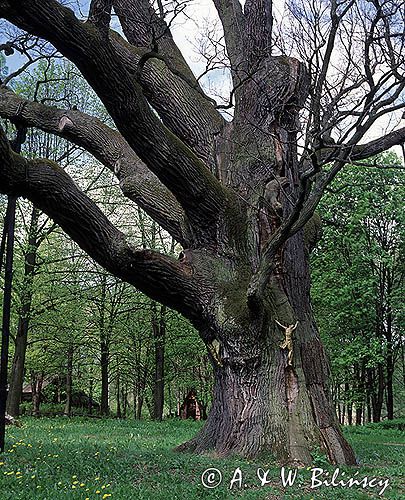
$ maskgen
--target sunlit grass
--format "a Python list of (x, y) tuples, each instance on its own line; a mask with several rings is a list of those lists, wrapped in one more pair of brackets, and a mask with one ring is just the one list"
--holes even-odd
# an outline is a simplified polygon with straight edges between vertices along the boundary
[[(21, 428), (8, 428), (6, 453), (0, 456), (0, 500), (110, 499), (128, 500), (137, 499), (154, 500), (208, 498), (224, 499), (236, 497), (251, 499), (352, 499), (378, 498), (377, 489), (350, 489), (321, 487), (315, 491), (309, 488), (310, 471), (300, 470), (294, 487), (283, 489), (280, 479), (280, 468), (271, 464), (268, 460), (250, 462), (236, 458), (223, 460), (177, 453), (172, 448), (193, 436), (201, 426), (199, 422), (170, 420), (161, 423), (113, 420), (99, 420), (79, 418), (68, 419), (62, 418), (23, 418)], [(398, 500), (405, 497), (405, 492), (400, 490), (400, 481), (403, 476), (404, 432), (371, 428), (352, 428), (345, 430), (355, 449), (361, 465), (356, 469), (343, 468), (347, 476), (358, 471), (359, 477), (372, 476), (390, 479), (390, 484), (383, 497)], [(224, 482), (217, 488), (209, 490), (201, 485), (201, 473), (211, 466), (221, 470)], [(245, 487), (228, 490), (234, 471), (238, 466), (242, 470)], [(269, 484), (260, 488), (256, 473), (258, 466), (268, 471)], [(320, 467), (327, 468), (321, 456), (315, 462)]]

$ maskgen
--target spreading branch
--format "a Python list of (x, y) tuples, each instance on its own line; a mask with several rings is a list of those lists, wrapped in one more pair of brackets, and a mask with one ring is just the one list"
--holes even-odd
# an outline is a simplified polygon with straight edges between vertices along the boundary
[(119, 133), (106, 125), (96, 118), (77, 110), (64, 110), (23, 99), (7, 88), (0, 87), (0, 116), (13, 120), (17, 120), (26, 124), (62, 137), (85, 149), (102, 163), (110, 170), (116, 174), (120, 182), (120, 186), (125, 196), (135, 202), (143, 209), (178, 241), (187, 247), (187, 239), (184, 229), (184, 212), (172, 194), (145, 165), (137, 156)]
[(224, 126), (224, 120), (215, 108), (211, 99), (205, 94), (172, 37), (169, 25), (164, 19), (162, 15), (158, 16), (148, 0), (114, 0), (114, 8), (119, 18), (126, 40), (116, 33), (111, 31), (111, 37), (116, 49), (125, 62), (128, 69), (135, 73), (149, 101), (158, 112), (164, 123), (202, 159), (212, 168), (214, 161), (212, 154), (214, 134)]
[(126, 240), (125, 235), (114, 226), (92, 200), (80, 190), (65, 171), (54, 162), (42, 159), (29, 160), (13, 152), (3, 130), (0, 127), (0, 191), (5, 194), (12, 194), (28, 198), (37, 207), (48, 215), (88, 254), (97, 262), (114, 275), (132, 284), (154, 299), (178, 310), (194, 322), (199, 311), (198, 302), (197, 285), (178, 260), (151, 250), (138, 250)]
[(211, 228), (226, 205), (226, 194), (218, 181), (190, 149), (162, 124), (147, 102), (140, 87), (129, 73), (123, 61), (119, 60), (112, 44), (101, 37), (85, 24), (79, 22), (72, 11), (53, 0), (43, 0), (39, 9), (35, 0), (22, 0), (16, 1), (2, 0), (0, 4), (0, 14), (18, 26), (48, 40), (67, 57), (78, 66), (82, 73), (101, 99), (120, 131), (137, 154), (177, 198), (192, 223), (196, 228), (195, 234), (200, 243), (208, 244), (215, 235)]

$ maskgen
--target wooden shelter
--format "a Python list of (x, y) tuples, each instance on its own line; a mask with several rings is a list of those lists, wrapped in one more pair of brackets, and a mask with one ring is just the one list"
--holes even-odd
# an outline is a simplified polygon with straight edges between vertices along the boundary
[(200, 420), (204, 418), (205, 413), (204, 408), (201, 402), (197, 400), (197, 395), (195, 389), (191, 389), (185, 398), (180, 408), (180, 418), (185, 420), (189, 418), (193, 418), (195, 420)]

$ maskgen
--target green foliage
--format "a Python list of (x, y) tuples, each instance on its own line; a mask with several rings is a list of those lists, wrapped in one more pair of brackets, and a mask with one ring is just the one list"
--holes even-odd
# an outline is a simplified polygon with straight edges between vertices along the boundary
[(7, 76), (8, 72), (9, 72), (8, 68), (6, 64), (6, 59), (3, 53), (1, 51), (0, 53), (0, 79)]
[(376, 423), (371, 423), (367, 424), (368, 428), (380, 430), (381, 429), (390, 429), (394, 430), (405, 431), (405, 419), (403, 418), (398, 418), (400, 419), (388, 420), (384, 420), (380, 422)]
[[(387, 153), (374, 159), (375, 164), (393, 168), (347, 167), (333, 184), (320, 205), (320, 211), (323, 221), (323, 237), (312, 257), (312, 295), (315, 312), (322, 337), (331, 358), (333, 374), (337, 383), (352, 382), (356, 375), (353, 370), (366, 370), (385, 364), (387, 353), (399, 350), (403, 339), (404, 310), (402, 298), (404, 271), (404, 227), (405, 217), (403, 207), (405, 192), (402, 171), (394, 167), (400, 163), (395, 154)], [(364, 386), (345, 395), (355, 402), (364, 400)]]

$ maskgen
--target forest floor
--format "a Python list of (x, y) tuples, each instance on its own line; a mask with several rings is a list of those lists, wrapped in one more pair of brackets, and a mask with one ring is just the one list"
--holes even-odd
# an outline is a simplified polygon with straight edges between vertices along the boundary
[[(318, 500), (386, 498), (396, 500), (405, 498), (404, 482), (405, 435), (400, 430), (386, 429), (376, 426), (346, 428), (345, 433), (355, 450), (360, 464), (357, 468), (341, 468), (337, 481), (354, 477), (360, 480), (367, 476), (367, 486), (335, 487), (324, 485), (311, 489), (312, 475), (320, 471), (299, 469), (293, 486), (282, 487), (281, 468), (273, 465), (265, 459), (252, 462), (236, 458), (224, 460), (178, 453), (173, 448), (194, 435), (201, 426), (199, 422), (172, 420), (156, 423), (145, 421), (78, 418), (22, 418), (22, 427), (7, 427), (6, 452), (0, 455), (0, 500), (24, 500), (95, 499), (128, 500), (137, 499), (154, 500), (225, 499), (229, 498)], [(323, 457), (319, 455), (312, 466), (326, 471), (317, 480), (330, 479), (336, 468), (328, 465)], [(222, 475), (222, 483), (214, 488), (203, 487), (202, 480), (214, 487), (219, 477), (219, 470)], [(380, 497), (379, 492), (384, 488), (386, 479), (390, 483)], [(258, 473), (267, 484), (261, 486)], [(206, 472), (202, 479), (203, 472), (214, 467), (217, 471)]]

